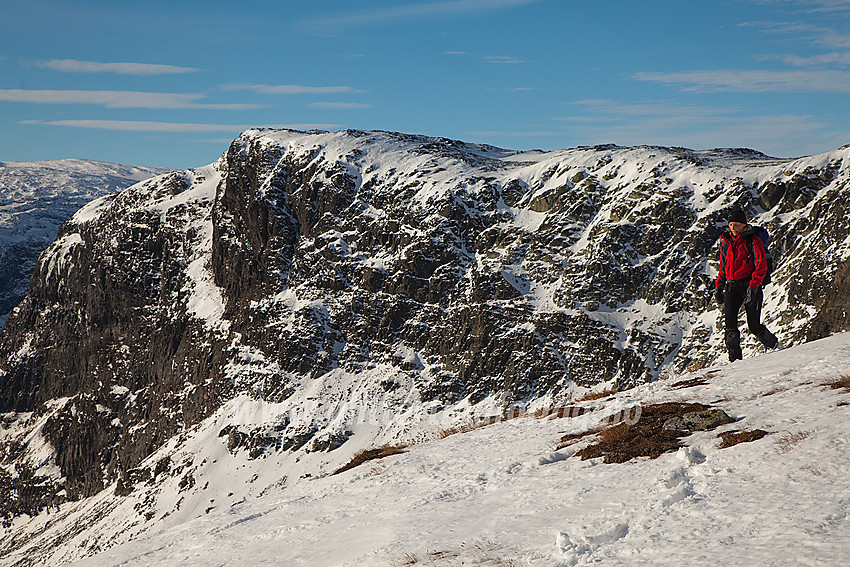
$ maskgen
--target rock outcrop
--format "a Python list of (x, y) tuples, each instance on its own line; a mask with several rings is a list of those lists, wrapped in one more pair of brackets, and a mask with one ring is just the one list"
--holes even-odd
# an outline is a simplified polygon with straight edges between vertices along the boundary
[(76, 210), (91, 200), (120, 190), (154, 175), (164, 173), (164, 169), (120, 165), (86, 160), (69, 159), (53, 161), (31, 162), (0, 162), (0, 328), (4, 324), (10, 312), (26, 295), (30, 277), (40, 254), (56, 237), (60, 225), (73, 215)]

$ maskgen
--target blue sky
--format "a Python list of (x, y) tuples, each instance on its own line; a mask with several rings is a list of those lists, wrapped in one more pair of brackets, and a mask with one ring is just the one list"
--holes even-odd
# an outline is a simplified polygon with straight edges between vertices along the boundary
[(602, 143), (675, 145), (693, 148), (750, 147), (781, 158), (815, 154), (850, 144), (850, 0), (585, 0), (477, 0), (243, 1), (0, 0), (0, 161), (27, 161), (76, 157), (132, 164), (186, 168), (213, 162), (239, 132), (253, 125), (296, 128), (389, 130), (446, 137), (516, 149), (557, 149)]

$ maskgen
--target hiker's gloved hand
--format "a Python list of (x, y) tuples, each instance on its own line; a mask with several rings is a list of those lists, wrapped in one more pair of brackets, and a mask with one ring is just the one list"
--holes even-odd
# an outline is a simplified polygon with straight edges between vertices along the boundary
[(716, 301), (718, 305), (723, 305), (724, 303), (724, 294), (722, 286), (717, 288), (715, 288), (714, 295)]
[(748, 288), (744, 299), (744, 303), (747, 304), (753, 303), (756, 299), (757, 293), (757, 288), (749, 287)]

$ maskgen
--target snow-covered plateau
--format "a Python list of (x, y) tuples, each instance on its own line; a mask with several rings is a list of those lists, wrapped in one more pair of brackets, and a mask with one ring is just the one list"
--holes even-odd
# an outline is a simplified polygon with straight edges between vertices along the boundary
[[(772, 158), (751, 150), (597, 146), (549, 152), (520, 152), (440, 138), (386, 132), (249, 130), (211, 165), (160, 175), (89, 202), (64, 223), (35, 266), (27, 297), (12, 311), (0, 338), (0, 565), (124, 564), (427, 565), (719, 564), (744, 565), (832, 564), (849, 554), (847, 441), (850, 287), (850, 147), (799, 159)], [(769, 230), (775, 269), (765, 290), (764, 321), (787, 349), (768, 353), (742, 324), (745, 361), (724, 366), (723, 325), (713, 298), (718, 238), (734, 208)], [(397, 454), (346, 467), (377, 452)]]

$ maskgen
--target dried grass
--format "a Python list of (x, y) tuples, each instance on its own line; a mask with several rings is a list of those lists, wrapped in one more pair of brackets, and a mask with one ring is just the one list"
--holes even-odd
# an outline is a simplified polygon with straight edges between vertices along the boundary
[(587, 408), (579, 406), (550, 406), (536, 410), (531, 415), (534, 417), (540, 419), (548, 418), (552, 419), (569, 418), (575, 418), (583, 415), (588, 411)]
[(677, 450), (680, 446), (681, 432), (663, 429), (664, 423), (670, 418), (692, 412), (704, 411), (711, 408), (701, 404), (668, 402), (644, 407), (638, 422), (631, 425), (624, 423), (618, 423), (600, 431), (596, 441), (576, 453), (582, 460), (603, 457), (603, 463), (623, 463), (638, 457), (658, 458), (663, 453)]
[(630, 430), (631, 428), (629, 424), (625, 423), (622, 423), (605, 428), (599, 432), (599, 441), (606, 443), (614, 443), (621, 442), (628, 439), (631, 434)]
[(728, 448), (741, 443), (756, 441), (768, 435), (768, 432), (760, 429), (753, 430), (730, 431), (721, 433), (717, 436), (722, 440), (719, 446), (720, 449)]
[[(459, 548), (454, 550), (432, 551), (426, 551), (421, 556), (410, 552), (404, 554), (401, 565), (406, 566), (423, 564), (431, 567), (463, 565), (491, 565), (495, 567), (517, 567), (513, 557), (504, 555), (500, 546), (488, 540), (480, 543), (473, 543), (461, 542)], [(398, 563), (392, 562), (393, 567), (398, 567)]]
[(469, 432), (501, 422), (527, 416), (525, 412), (514, 411), (516, 412), (507, 413), (504, 417), (490, 417), (472, 420), (462, 424), (450, 427), (440, 429), (437, 433), (438, 439), (444, 439), (453, 435)]
[(836, 390), (842, 389), (850, 393), (850, 376), (842, 376), (837, 378), (830, 380), (821, 384), (821, 386), (826, 386)]
[(794, 449), (793, 447), (809, 437), (811, 433), (803, 431), (790, 433), (788, 433), (779, 438), (777, 442), (780, 452), (787, 453)]
[(470, 421), (466, 423), (450, 427), (440, 429), (437, 433), (438, 439), (444, 439), (453, 435), (470, 432), (485, 427), (498, 423), (515, 419), (525, 418), (546, 419), (575, 418), (584, 414), (589, 410), (579, 406), (546, 406), (530, 412), (517, 408), (507, 411), (500, 417), (494, 416)]
[(821, 476), (825, 473), (819, 468), (811, 465), (805, 465), (801, 467), (801, 470), (806, 471), (810, 473), (815, 476)]
[(557, 451), (574, 444), (586, 437), (592, 435), (599, 433), (600, 429), (596, 429), (583, 432), (565, 435), (553, 446), (553, 451)]
[(777, 386), (773, 388), (760, 394), (759, 397), (765, 397), (788, 391), (792, 387), (788, 386)]
[(444, 439), (456, 434), (465, 433), (490, 425), (490, 423), (486, 421), (482, 421), (471, 423), (440, 429), (437, 433), (437, 437), (440, 439)]
[(379, 447), (356, 452), (348, 463), (331, 474), (334, 475), (347, 471), (361, 465), (366, 462), (406, 452), (407, 445), (391, 445), (387, 444)]
[(618, 391), (615, 386), (598, 392), (590, 392), (581, 397), (576, 399), (575, 401), (580, 402), (589, 401), (593, 401), (601, 399), (606, 398), (617, 393)]
[(700, 376), (691, 379), (678, 382), (670, 386), (670, 389), (681, 389), (694, 387), (708, 384), (708, 379), (704, 376)]

